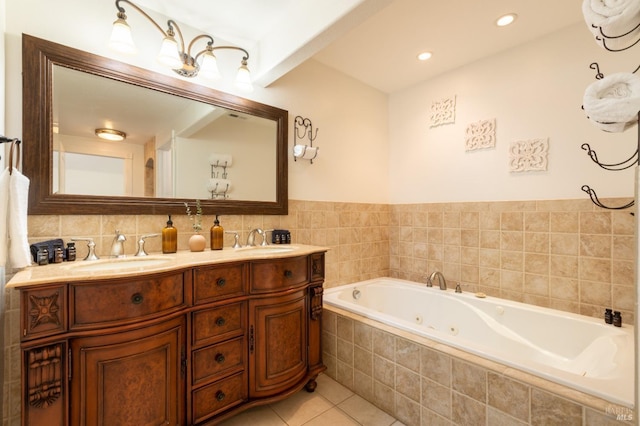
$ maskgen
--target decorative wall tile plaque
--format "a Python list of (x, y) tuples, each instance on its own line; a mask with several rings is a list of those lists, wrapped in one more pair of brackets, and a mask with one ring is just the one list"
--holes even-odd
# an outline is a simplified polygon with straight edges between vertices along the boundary
[(509, 151), (510, 159), (510, 172), (539, 171), (546, 171), (548, 159), (548, 138), (543, 139), (537, 139), (522, 141), (518, 141), (511, 143)]
[(495, 135), (495, 118), (487, 120), (483, 120), (469, 124), (466, 130), (465, 137), (465, 150), (470, 151), (479, 149), (495, 147), (496, 138)]
[(455, 121), (455, 107), (456, 99), (454, 95), (453, 97), (447, 98), (432, 102), (431, 109), (431, 122), (430, 127), (435, 127), (443, 124), (454, 123)]

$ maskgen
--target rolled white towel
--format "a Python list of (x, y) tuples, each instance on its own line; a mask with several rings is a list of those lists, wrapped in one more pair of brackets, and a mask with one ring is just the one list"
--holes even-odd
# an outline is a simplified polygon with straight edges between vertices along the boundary
[(603, 42), (609, 48), (614, 50), (624, 48), (629, 46), (640, 37), (640, 1), (636, 0), (583, 0), (582, 9), (586, 24), (595, 36), (601, 39), (606, 38)]
[(217, 154), (215, 153), (210, 156), (209, 161), (211, 165), (218, 167), (230, 167), (232, 164), (232, 156), (228, 154)]
[(586, 88), (583, 100), (583, 108), (590, 121), (598, 127), (609, 132), (620, 132), (637, 123), (638, 112), (640, 111), (640, 77), (631, 73), (615, 73), (595, 81)]

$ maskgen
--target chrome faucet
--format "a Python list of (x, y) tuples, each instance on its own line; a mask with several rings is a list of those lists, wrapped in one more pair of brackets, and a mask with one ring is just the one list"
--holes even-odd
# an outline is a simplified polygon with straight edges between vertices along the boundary
[(256, 228), (249, 231), (246, 246), (252, 247), (251, 246), (256, 246), (255, 241), (255, 235), (256, 233), (261, 235), (263, 240), (261, 245), (266, 245), (265, 242), (266, 240), (264, 231), (260, 228)]
[(112, 257), (124, 257), (124, 246), (123, 244), (126, 239), (125, 235), (116, 230), (114, 239), (112, 243), (110, 255)]
[(446, 280), (443, 274), (439, 271), (435, 271), (428, 277), (427, 282), (427, 287), (431, 287), (433, 286), (433, 282), (437, 277), (438, 281), (440, 290), (446, 290), (447, 288)]
[(99, 258), (95, 253), (95, 248), (96, 244), (92, 238), (71, 238), (71, 241), (86, 241), (87, 243), (88, 248), (88, 252), (86, 256), (83, 260), (87, 261), (98, 260), (99, 260)]

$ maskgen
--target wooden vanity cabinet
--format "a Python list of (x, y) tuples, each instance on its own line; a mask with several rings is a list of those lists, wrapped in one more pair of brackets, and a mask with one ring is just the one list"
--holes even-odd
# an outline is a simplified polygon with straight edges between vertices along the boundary
[(282, 399), (303, 387), (313, 392), (317, 375), (325, 369), (321, 357), (321, 330), (322, 286), (324, 278), (324, 251), (302, 256), (212, 264), (161, 273), (148, 273), (133, 277), (69, 282), (20, 288), (21, 297), (23, 425), (194, 425), (215, 424), (249, 407)]

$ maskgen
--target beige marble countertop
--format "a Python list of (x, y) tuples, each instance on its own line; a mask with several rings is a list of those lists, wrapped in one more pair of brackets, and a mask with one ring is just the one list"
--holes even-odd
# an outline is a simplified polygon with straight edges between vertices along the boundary
[(16, 273), (8, 283), (6, 287), (22, 287), (63, 282), (101, 280), (101, 279), (116, 278), (181, 269), (197, 266), (239, 261), (293, 257), (307, 255), (313, 253), (327, 251), (326, 247), (297, 244), (289, 245), (276, 245), (249, 247), (238, 249), (228, 248), (214, 251), (206, 248), (203, 252), (180, 251), (172, 254), (152, 254), (142, 257), (129, 256), (122, 258), (103, 258), (93, 261), (86, 261), (80, 260), (40, 266), (35, 264)]

